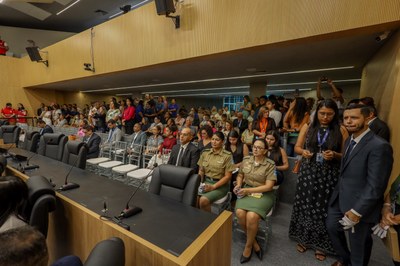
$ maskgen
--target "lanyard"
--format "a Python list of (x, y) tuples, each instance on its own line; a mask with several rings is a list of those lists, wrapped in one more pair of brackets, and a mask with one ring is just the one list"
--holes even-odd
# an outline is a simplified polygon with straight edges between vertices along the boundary
[(329, 129), (327, 129), (321, 141), (321, 135), (319, 130), (317, 134), (318, 141), (318, 145), (321, 149), (322, 146), (326, 141), (329, 134)]

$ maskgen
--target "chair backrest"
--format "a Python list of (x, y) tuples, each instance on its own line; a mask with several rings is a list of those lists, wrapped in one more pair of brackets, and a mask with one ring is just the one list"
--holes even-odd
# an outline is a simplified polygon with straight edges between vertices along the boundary
[(3, 173), (6, 168), (7, 164), (7, 160), (4, 156), (0, 155), (0, 175)]
[(38, 132), (36, 131), (32, 131), (34, 132), (27, 132), (25, 138), (23, 146), (23, 149), (27, 150), (31, 152), (36, 152), (37, 148), (37, 144), (39, 140), (40, 136)]
[(55, 192), (51, 184), (45, 177), (41, 176), (33, 176), (28, 179), (26, 183), (28, 187), (28, 200), (26, 205), (23, 211), (23, 216), (29, 221), (29, 225), (36, 227), (45, 237), (47, 236), (48, 224), (48, 213), (54, 211), (56, 207), (56, 201)]
[(68, 140), (68, 139), (64, 134), (56, 133), (47, 133), (49, 134), (44, 134), (40, 139), (38, 151), (38, 154), (57, 160), (61, 161), (65, 144)]
[(183, 203), (183, 204), (195, 207), (198, 192), (198, 188), (200, 183), (200, 179), (198, 175), (194, 173), (193, 169), (166, 164), (163, 164), (156, 168), (153, 173), (151, 181), (149, 187), (149, 192), (165, 197), (167, 197)]
[(77, 141), (68, 141), (65, 145), (64, 151), (62, 159), (62, 162), (82, 169), (85, 169), (86, 165), (87, 150), (87, 146), (83, 142)]
[(116, 266), (125, 266), (125, 249), (124, 242), (120, 238), (116, 237), (112, 237), (112, 238), (99, 242), (93, 249), (89, 255), (83, 266), (107, 266), (111, 265)]
[(0, 138), (2, 138), (4, 144), (15, 143), (17, 147), (19, 139), (19, 137), (21, 130), (22, 129), (15, 125), (5, 125), (1, 126), (0, 134)]

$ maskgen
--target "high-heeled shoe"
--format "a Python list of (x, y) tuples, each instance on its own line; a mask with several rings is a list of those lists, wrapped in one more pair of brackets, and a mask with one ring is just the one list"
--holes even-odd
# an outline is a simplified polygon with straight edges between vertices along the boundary
[(247, 257), (246, 257), (242, 254), (240, 258), (240, 263), (243, 264), (248, 262), (249, 261), (250, 261), (253, 251), (253, 249), (252, 247), (250, 255)]
[(258, 242), (256, 238), (255, 240), (258, 245), (260, 249), (257, 251), (254, 250), (254, 251), (256, 255), (259, 259), (261, 261), (262, 261), (264, 253), (264, 252), (261, 246)]

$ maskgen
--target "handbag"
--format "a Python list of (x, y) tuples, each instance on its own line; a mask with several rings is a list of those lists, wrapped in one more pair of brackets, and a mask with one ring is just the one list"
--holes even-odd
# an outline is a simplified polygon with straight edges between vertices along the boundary
[(400, 248), (398, 244), (398, 237), (399, 237), (395, 229), (391, 226), (390, 228), (389, 226), (388, 232), (386, 238), (383, 239), (383, 241), (385, 245), (388, 249), (389, 250), (394, 261), (400, 262)]
[(292, 173), (297, 174), (300, 172), (301, 162), (301, 156), (298, 156), (296, 161), (295, 162), (294, 166), (292, 170)]

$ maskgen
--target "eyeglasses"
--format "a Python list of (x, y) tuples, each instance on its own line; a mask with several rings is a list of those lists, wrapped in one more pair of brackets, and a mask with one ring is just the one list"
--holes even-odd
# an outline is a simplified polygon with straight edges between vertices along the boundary
[(266, 148), (258, 146), (253, 146), (253, 150), (262, 150)]

